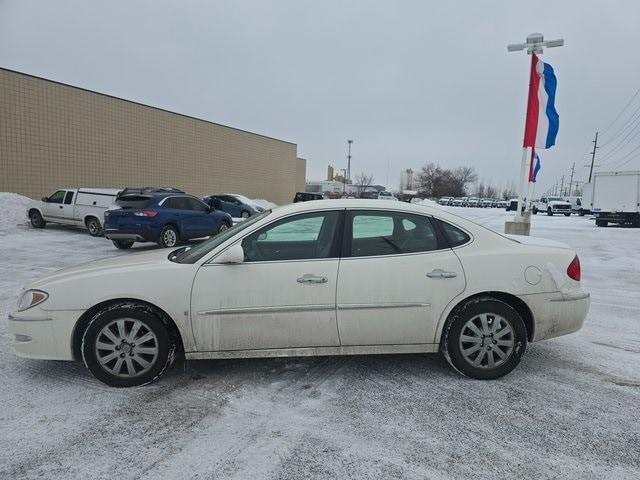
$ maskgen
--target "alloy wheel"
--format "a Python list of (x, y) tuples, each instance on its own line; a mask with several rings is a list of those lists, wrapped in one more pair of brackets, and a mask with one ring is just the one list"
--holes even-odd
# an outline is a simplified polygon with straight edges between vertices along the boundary
[(163, 236), (163, 240), (164, 244), (168, 247), (174, 247), (177, 242), (177, 236), (174, 230), (170, 229), (168, 229), (164, 231)]
[(120, 377), (137, 377), (147, 372), (154, 366), (159, 354), (159, 343), (156, 334), (142, 321), (130, 318), (124, 318), (114, 320), (101, 329), (96, 337), (95, 346), (95, 355), (102, 369), (110, 374)]
[(492, 369), (503, 365), (509, 358), (514, 349), (515, 343), (515, 335), (511, 324), (502, 316), (490, 313), (484, 313), (473, 317), (465, 323), (460, 333), (459, 342), (460, 351), (465, 361), (474, 367)]

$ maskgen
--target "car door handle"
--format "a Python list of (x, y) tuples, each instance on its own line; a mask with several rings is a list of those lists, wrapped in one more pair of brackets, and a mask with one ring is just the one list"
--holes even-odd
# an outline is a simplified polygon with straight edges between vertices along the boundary
[(432, 278), (454, 278), (458, 275), (454, 272), (451, 272), (445, 271), (441, 269), (434, 269), (434, 270), (426, 274), (427, 277)]
[(301, 277), (297, 278), (297, 282), (299, 283), (306, 284), (323, 284), (328, 282), (328, 281), (327, 277), (314, 275), (312, 274), (305, 274)]

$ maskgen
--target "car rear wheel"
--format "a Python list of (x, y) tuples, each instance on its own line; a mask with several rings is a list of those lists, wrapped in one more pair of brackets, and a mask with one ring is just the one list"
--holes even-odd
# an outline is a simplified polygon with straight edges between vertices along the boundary
[(523, 319), (515, 309), (506, 303), (490, 298), (483, 298), (470, 301), (454, 312), (445, 327), (441, 341), (441, 349), (448, 362), (459, 372), (469, 377), (479, 379), (495, 379), (510, 373), (518, 364), (526, 349), (527, 334)]
[(46, 224), (40, 213), (36, 210), (35, 210), (30, 213), (29, 217), (31, 225), (35, 228), (44, 228)]
[(596, 220), (595, 222), (597, 227), (607, 227), (608, 225), (608, 221), (606, 220)]
[(91, 217), (86, 220), (86, 226), (88, 230), (90, 235), (96, 237), (101, 235), (102, 233), (102, 228), (98, 219), (94, 217)]
[(94, 315), (83, 334), (81, 347), (82, 357), (86, 366), (99, 381), (114, 387), (128, 387), (144, 385), (155, 381), (162, 376), (173, 361), (176, 348), (176, 341), (172, 339), (164, 323), (147, 307), (134, 304), (123, 303), (106, 307)]
[(163, 229), (160, 234), (158, 241), (159, 245), (165, 248), (171, 248), (176, 246), (179, 241), (179, 237), (177, 229), (170, 225), (166, 225)]
[(121, 249), (129, 249), (133, 246), (134, 242), (130, 240), (127, 240), (113, 239), (112, 242), (116, 248)]
[(547, 215), (549, 216), (553, 216), (553, 212), (551, 208), (552, 207), (548, 207), (547, 211)]
[(241, 218), (246, 219), (250, 217), (250, 213), (247, 211), (242, 211), (241, 214)]

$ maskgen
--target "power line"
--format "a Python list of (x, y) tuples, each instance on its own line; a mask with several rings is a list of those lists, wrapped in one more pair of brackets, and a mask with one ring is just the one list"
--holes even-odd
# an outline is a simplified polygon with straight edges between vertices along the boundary
[(615, 123), (624, 113), (626, 110), (631, 104), (636, 97), (640, 92), (640, 88), (638, 88), (631, 98), (619, 113), (609, 125), (605, 128), (601, 130), (602, 134), (605, 134)]

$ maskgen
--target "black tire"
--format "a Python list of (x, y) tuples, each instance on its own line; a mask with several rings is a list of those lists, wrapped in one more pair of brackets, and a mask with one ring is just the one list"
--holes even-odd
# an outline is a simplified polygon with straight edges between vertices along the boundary
[(124, 250), (129, 249), (133, 246), (134, 242), (130, 240), (113, 239), (112, 242), (116, 248)]
[(553, 216), (553, 212), (551, 208), (552, 207), (548, 207), (547, 211), (547, 215), (549, 216)]
[(46, 226), (46, 222), (42, 217), (39, 211), (35, 210), (32, 210), (29, 215), (30, 222), (33, 228), (43, 228)]
[(251, 216), (250, 212), (249, 212), (245, 210), (241, 212), (241, 218), (246, 219), (250, 217)]
[(172, 248), (176, 246), (180, 242), (180, 238), (177, 230), (174, 226), (170, 225), (166, 225), (162, 230), (158, 238), (158, 243), (161, 247), (166, 248)]
[(220, 223), (219, 228), (217, 233), (220, 233), (228, 229), (232, 226), (229, 222), (225, 221), (224, 221)]
[[(94, 315), (88, 324), (82, 336), (81, 351), (84, 364), (98, 380), (110, 386), (122, 388), (145, 385), (158, 380), (172, 363), (174, 359), (178, 342), (172, 337), (163, 321), (150, 306), (124, 302), (105, 307)], [(155, 337), (142, 344), (148, 349), (155, 349), (157, 354), (137, 354), (134, 343), (120, 343), (114, 342), (100, 332), (114, 322), (121, 319), (125, 319), (125, 333), (128, 324), (130, 334), (133, 327), (133, 322), (139, 322), (143, 326), (138, 330), (137, 339), (152, 332)], [(118, 350), (96, 348), (99, 339), (101, 344), (120, 345)], [(143, 360), (149, 364), (146, 370), (134, 359), (139, 355), (144, 355)], [(128, 368), (140, 368), (139, 374), (129, 375), (124, 374)], [(117, 356), (103, 365), (100, 361), (99, 354), (103, 360), (111, 353)], [(116, 327), (111, 328), (111, 334), (119, 335)], [(119, 375), (113, 373), (117, 366), (120, 361)], [(128, 363), (123, 363), (128, 359)]]
[[(441, 339), (441, 351), (452, 367), (465, 376), (477, 379), (497, 379), (511, 372), (519, 363), (526, 349), (527, 341), (527, 331), (523, 320), (520, 315), (515, 309), (505, 302), (488, 297), (484, 297), (471, 300), (455, 310), (450, 316), (444, 329)], [(488, 366), (474, 366), (463, 355), (460, 338), (469, 321), (482, 314), (488, 314), (490, 320), (492, 315), (498, 315), (510, 326), (511, 332), (510, 336), (513, 341), (513, 347), (501, 363), (492, 368)], [(504, 355), (505, 351), (498, 346), (493, 344), (493, 333), (487, 342), (482, 336), (482, 347), (476, 357), (480, 356), (483, 350), (499, 349)], [(485, 351), (480, 361), (488, 360), (489, 351)], [(490, 353), (495, 360), (494, 354)]]
[(537, 215), (538, 211), (536, 207), (533, 207), (532, 209), (532, 213), (535, 215)]
[(585, 214), (584, 210), (582, 209), (580, 209), (578, 213), (579, 216), (584, 216)]
[(568, 217), (569, 215), (570, 217), (571, 213), (564, 213), (564, 215)]
[(596, 219), (595, 223), (597, 227), (607, 227), (609, 222), (606, 220), (600, 220)]
[(91, 236), (96, 237), (101, 236), (103, 233), (102, 227), (98, 219), (94, 217), (90, 217), (86, 219), (85, 224)]

